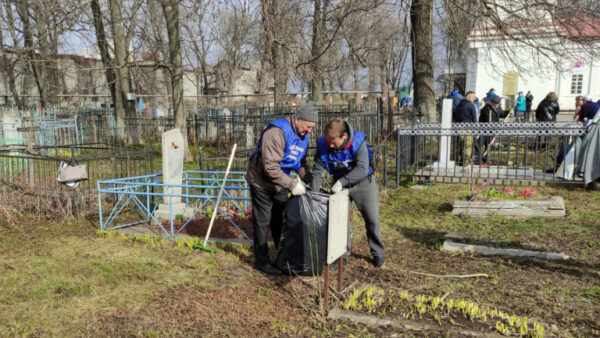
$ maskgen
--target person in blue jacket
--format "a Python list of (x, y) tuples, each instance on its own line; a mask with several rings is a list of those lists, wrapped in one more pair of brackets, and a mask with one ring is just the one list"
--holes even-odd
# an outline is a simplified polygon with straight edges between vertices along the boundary
[[(378, 190), (371, 164), (372, 153), (367, 143), (365, 134), (359, 131), (355, 131), (348, 122), (336, 119), (329, 122), (324, 129), (324, 135), (317, 139), (317, 152), (314, 159), (314, 165), (312, 171), (312, 188), (318, 192), (322, 183), (322, 178), (325, 171), (332, 175), (334, 182), (331, 191), (337, 193), (344, 189), (349, 189), (350, 200), (354, 202), (361, 213), (365, 222), (368, 242), (373, 259), (372, 263), (376, 267), (382, 267), (385, 262), (383, 256), (385, 250), (381, 237), (379, 215)], [(348, 248), (345, 256), (350, 256), (350, 238), (348, 238)]]
[(525, 122), (527, 107), (526, 97), (524, 95), (522, 91), (517, 92), (517, 97), (515, 107), (515, 113), (516, 121), (519, 122)]
[(255, 268), (269, 274), (277, 275), (283, 273), (271, 264), (267, 243), (268, 232), (270, 229), (274, 244), (278, 248), (282, 229), (284, 208), (287, 202), (289, 193), (295, 196), (301, 195), (306, 192), (304, 185), (299, 181), (292, 180), (290, 174), (295, 171), (303, 181), (310, 182), (310, 172), (305, 159), (310, 141), (310, 132), (318, 122), (318, 110), (315, 102), (308, 102), (298, 109), (295, 115), (273, 121), (266, 126), (261, 135), (255, 150), (248, 160), (247, 170), (245, 178), (249, 185), (252, 203), (253, 240)]

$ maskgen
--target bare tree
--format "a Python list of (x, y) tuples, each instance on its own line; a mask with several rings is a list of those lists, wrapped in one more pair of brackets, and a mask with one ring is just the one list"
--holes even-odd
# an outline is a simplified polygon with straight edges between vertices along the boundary
[(211, 53), (214, 41), (213, 33), (209, 28), (214, 25), (210, 21), (213, 15), (212, 8), (214, 4), (211, 0), (201, 2), (197, 1), (191, 1), (185, 3), (186, 10), (181, 20), (183, 39), (185, 54), (189, 64), (194, 70), (196, 86), (196, 95), (202, 95), (207, 96), (209, 93), (209, 88), (211, 84), (208, 60), (209, 53)]
[(411, 21), (411, 31), (413, 72), (414, 94), (414, 108), (418, 113), (423, 114), (426, 121), (432, 122), (436, 120), (435, 91), (434, 87), (432, 31), (432, 12), (433, 0), (412, 0), (410, 13)]
[[(125, 117), (135, 117), (135, 102), (128, 99), (128, 94), (132, 92), (129, 68), (129, 61), (131, 57), (129, 50), (135, 27), (135, 19), (141, 4), (141, 0), (133, 0), (131, 7), (131, 15), (128, 19), (123, 16), (123, 0), (108, 0), (108, 11), (110, 20), (113, 58), (111, 58), (111, 49), (104, 26), (101, 3), (97, 0), (91, 0), (90, 4), (96, 36), (96, 42), (105, 69), (105, 73), (113, 100), (117, 128), (116, 133), (119, 142), (136, 143), (140, 142), (135, 121), (127, 125)], [(130, 24), (125, 25), (126, 21)]]
[(18, 0), (16, 4), (18, 13), (22, 23), (23, 36), (24, 40), (24, 46), (27, 51), (27, 54), (29, 58), (30, 66), (33, 72), (40, 97), (40, 103), (42, 107), (48, 107), (47, 73), (41, 57), (36, 51), (36, 46), (34, 40), (34, 28), (31, 22), (31, 17), (32, 15), (29, 0)]
[(175, 119), (175, 127), (178, 128), (184, 137), (185, 143), (185, 148), (184, 152), (186, 160), (192, 159), (187, 140), (187, 134), (185, 110), (183, 92), (183, 70), (181, 46), (181, 37), (179, 15), (179, 0), (159, 0), (162, 7), (166, 23), (168, 35), (170, 77), (173, 89), (172, 102)]
[(519, 72), (529, 72), (529, 61), (534, 60), (542, 68), (554, 68), (560, 70), (564, 68), (563, 59), (594, 58), (600, 55), (600, 49), (589, 46), (600, 36), (600, 2), (592, 0), (556, 0), (537, 1), (513, 0), (485, 0), (474, 2), (464, 0), (456, 1), (443, 0), (442, 31), (448, 36), (448, 48), (447, 63), (458, 62), (465, 59), (469, 39), (484, 42), (483, 56), (490, 60), (493, 54)]
[(104, 26), (100, 5), (98, 0), (91, 0), (90, 4), (92, 12), (93, 23), (95, 30), (97, 43), (100, 56), (105, 69), (105, 74), (113, 102), (116, 102), (117, 94), (115, 91), (115, 76), (113, 62), (109, 52), (109, 45), (107, 39), (107, 35)]
[[(17, 81), (17, 74), (16, 69), (19, 62), (20, 56), (18, 45), (19, 38), (17, 36), (16, 29), (14, 21), (11, 1), (5, 1), (0, 2), (0, 18), (6, 23), (6, 27), (0, 35), (0, 45), (5, 49), (0, 58), (0, 66), (7, 76), (8, 86), (15, 103), (19, 108), (25, 108), (26, 102), (21, 100), (16, 83)], [(8, 53), (8, 47), (4, 39), (3, 32), (8, 30), (9, 34), (9, 40), (13, 43), (10, 49), (13, 53)], [(24, 92), (27, 88), (23, 88)]]
[(219, 77), (228, 92), (232, 93), (235, 80), (238, 79), (243, 63), (248, 60), (248, 55), (252, 45), (252, 40), (255, 32), (254, 28), (255, 26), (250, 7), (247, 0), (227, 0), (227, 9), (222, 9), (217, 12), (218, 19), (214, 28), (217, 38), (217, 43), (220, 49), (217, 65)]
[[(128, 44), (122, 12), (123, 3), (122, 0), (109, 0), (109, 7), (114, 48), (115, 84), (115, 101), (114, 99), (117, 126), (125, 134), (125, 117), (135, 117), (134, 102), (128, 101), (128, 95), (131, 91), (130, 86), (130, 78), (129, 74), (128, 61), (130, 57), (129, 52)], [(121, 134), (119, 138), (124, 140), (125, 136), (129, 137), (128, 143), (133, 143), (132, 137), (137, 139), (137, 135), (132, 135), (132, 133), (126, 133), (126, 135)]]
[(300, 7), (300, 2), (292, 0), (260, 0), (260, 7), (262, 22), (262, 29), (260, 33), (259, 44), (258, 50), (262, 57), (261, 59), (269, 66), (269, 70), (272, 76), (273, 83), (274, 102), (276, 106), (280, 100), (279, 96), (287, 91), (287, 86), (290, 76), (291, 70), (289, 66), (290, 50), (290, 45), (294, 44), (295, 37), (301, 30), (302, 21)]

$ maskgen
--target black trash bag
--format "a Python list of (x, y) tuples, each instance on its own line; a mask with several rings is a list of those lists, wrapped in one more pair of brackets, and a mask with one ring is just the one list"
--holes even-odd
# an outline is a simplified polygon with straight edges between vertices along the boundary
[(285, 219), (280, 246), (278, 252), (276, 266), (286, 274), (307, 276), (320, 275), (326, 262), (327, 244), (328, 205), (329, 195), (308, 191), (305, 195), (290, 197), (285, 208)]

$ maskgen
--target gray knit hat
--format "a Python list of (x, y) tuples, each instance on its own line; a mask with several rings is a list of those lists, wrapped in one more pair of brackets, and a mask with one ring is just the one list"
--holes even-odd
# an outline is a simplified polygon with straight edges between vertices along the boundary
[(318, 117), (318, 111), (317, 107), (316, 102), (312, 101), (309, 101), (304, 104), (297, 110), (296, 114), (299, 118), (303, 120), (317, 123), (319, 122)]

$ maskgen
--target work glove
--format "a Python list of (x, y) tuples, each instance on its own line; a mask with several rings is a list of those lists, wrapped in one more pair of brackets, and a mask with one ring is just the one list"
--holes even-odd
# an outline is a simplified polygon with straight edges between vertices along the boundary
[(296, 182), (296, 184), (291, 191), (292, 195), (297, 196), (298, 196), (302, 195), (306, 193), (306, 190), (304, 186), (301, 182)]
[(343, 187), (342, 188), (342, 184), (340, 180), (339, 180), (332, 186), (331, 190), (333, 194), (335, 194), (341, 191)]

